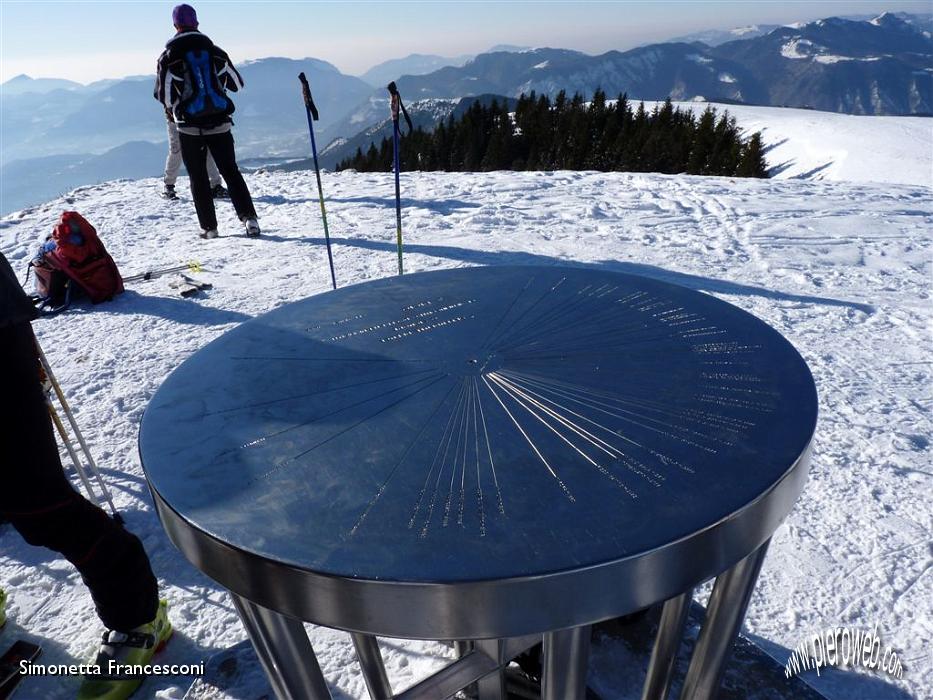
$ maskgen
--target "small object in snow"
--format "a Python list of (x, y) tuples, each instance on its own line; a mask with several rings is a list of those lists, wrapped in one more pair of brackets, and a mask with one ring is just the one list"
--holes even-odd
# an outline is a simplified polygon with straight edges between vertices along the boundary
[(174, 185), (170, 185), (166, 184), (163, 191), (161, 193), (161, 197), (168, 200), (178, 200)]
[(212, 188), (212, 197), (215, 199), (229, 199), (229, 192), (222, 184), (218, 184)]
[(208, 229), (202, 231), (200, 235), (201, 239), (213, 239), (218, 237), (217, 229)]
[(16, 640), (0, 658), (0, 700), (6, 700), (12, 696), (14, 691), (25, 675), (19, 672), (21, 661), (33, 662), (41, 653), (41, 646), (22, 640)]
[(258, 222), (256, 218), (248, 218), (244, 220), (244, 222), (246, 229), (246, 235), (249, 237), (258, 237), (260, 234), (260, 228)]
[(170, 287), (177, 290), (181, 296), (185, 298), (196, 295), (199, 291), (212, 289), (212, 284), (200, 281), (186, 275), (182, 274), (179, 279), (170, 282)]

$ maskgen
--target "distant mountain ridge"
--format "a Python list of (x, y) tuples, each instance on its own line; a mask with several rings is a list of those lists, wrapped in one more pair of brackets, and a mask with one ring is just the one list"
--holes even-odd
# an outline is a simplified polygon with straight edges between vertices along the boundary
[(447, 66), (461, 66), (474, 57), (471, 53), (453, 57), (445, 57), (437, 55), (412, 54), (403, 58), (389, 60), (372, 67), (359, 77), (370, 85), (378, 88), (386, 86), (389, 82), (397, 79), (403, 75), (419, 75), (426, 74)]
[(632, 98), (652, 100), (705, 98), (768, 105), (808, 107), (857, 114), (928, 114), (933, 112), (933, 44), (929, 33), (919, 24), (887, 12), (867, 22), (830, 18), (792, 27), (778, 27), (768, 33), (711, 47), (701, 42), (652, 44), (623, 52), (610, 51), (596, 57), (564, 49), (536, 49), (520, 53), (493, 53), (481, 55), (461, 67), (447, 67), (423, 76), (405, 76), (398, 81), (399, 89), (411, 98), (454, 97), (491, 92), (515, 97), (532, 90), (552, 96), (560, 90), (590, 94), (599, 86), (611, 96), (626, 91)]
[[(165, 116), (152, 95), (153, 77), (143, 76), (70, 89), (57, 88), (45, 93), (34, 91), (17, 92), (15, 88), (26, 80), (15, 80), (13, 94), (6, 93), (11, 81), (0, 86), (0, 129), (4, 145), (1, 162), (47, 155), (107, 150), (129, 140), (165, 140)], [(322, 118), (317, 127), (323, 139), (329, 140), (328, 128), (343, 121), (347, 114), (372, 92), (372, 87), (357, 78), (340, 73), (331, 63), (311, 58), (299, 60), (273, 57), (238, 64), (245, 81), (245, 89), (234, 95), (238, 156), (291, 154), (304, 147), (307, 140), (307, 128), (297, 75), (303, 71), (308, 77)]]
[[(414, 105), (419, 124), (445, 117), (452, 104), (481, 95), (515, 96), (533, 91), (553, 96), (561, 90), (589, 98), (598, 87), (612, 97), (624, 91), (634, 100), (705, 100), (732, 103), (804, 107), (854, 114), (933, 114), (933, 14), (884, 13), (867, 19), (830, 18), (800, 25), (744, 28), (726, 33), (743, 37), (712, 46), (699, 41), (659, 43), (595, 56), (567, 49), (504, 46), (477, 56), (462, 65), (448, 65), (421, 75), (411, 73), (394, 76), (407, 105)], [(41, 174), (61, 163), (85, 163), (71, 172), (95, 180), (134, 176), (139, 148), (119, 150), (122, 143), (148, 141), (146, 174), (155, 168), (166, 136), (164, 115), (152, 96), (152, 76), (103, 80), (87, 85), (51, 78), (33, 79), (22, 74), (0, 85), (0, 166), (4, 166), (2, 193), (7, 208), (21, 180), (33, 182), (36, 190), (59, 185), (58, 169), (45, 181)], [(314, 130), (328, 166), (382, 135), (389, 111), (386, 88), (343, 73), (327, 61), (271, 57), (239, 63), (247, 87), (234, 96), (238, 158), (269, 162), (308, 158), (310, 147), (297, 76), (303, 70), (308, 76), (321, 117)], [(387, 71), (425, 69), (435, 60), (458, 62), (459, 58), (414, 55), (381, 64)], [(89, 159), (111, 151), (107, 169)], [(33, 159), (65, 155), (53, 161)], [(4, 167), (18, 160), (13, 171)]]

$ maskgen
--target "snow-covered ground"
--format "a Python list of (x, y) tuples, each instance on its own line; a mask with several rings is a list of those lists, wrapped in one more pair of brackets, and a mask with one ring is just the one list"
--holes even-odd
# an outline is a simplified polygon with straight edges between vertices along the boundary
[[(777, 530), (748, 614), (745, 631), (782, 661), (808, 635), (838, 624), (877, 630), (904, 659), (904, 680), (844, 671), (805, 676), (833, 700), (928, 697), (933, 684), (933, 544), (933, 471), (930, 466), (931, 352), (931, 230), (933, 207), (928, 170), (926, 180), (913, 185), (793, 180), (752, 180), (614, 173), (405, 174), (402, 179), (407, 271), (499, 264), (571, 264), (648, 275), (712, 294), (762, 317), (790, 339), (810, 364), (819, 389), (821, 414), (808, 485), (790, 518)], [(125, 294), (101, 306), (80, 305), (57, 317), (38, 321), (34, 326), (130, 528), (142, 537), (170, 606), (177, 634), (163, 655), (168, 663), (195, 663), (245, 637), (225, 591), (197, 572), (171, 545), (160, 527), (145, 486), (136, 446), (138, 426), (148, 401), (169, 372), (212, 339), (250, 317), (330, 287), (313, 175), (306, 173), (258, 173), (248, 178), (265, 229), (262, 239), (245, 239), (228, 203), (219, 204), (221, 239), (201, 241), (191, 201), (165, 202), (157, 197), (159, 180), (121, 181), (80, 189), (64, 200), (7, 216), (0, 223), (1, 250), (22, 274), (38, 238), (46, 234), (63, 208), (77, 209), (96, 225), (124, 275), (195, 259), (214, 288), (195, 299), (181, 299), (166, 278), (129, 284)], [(89, 596), (67, 563), (27, 545), (8, 526), (0, 531), (0, 584), (11, 593), (6, 641), (21, 635), (43, 642), (46, 662), (77, 663), (91, 659), (101, 631)], [(323, 177), (339, 286), (390, 276), (396, 269), (392, 175), (344, 173)], [(313, 642), (329, 681), (348, 698), (366, 697), (348, 636), (344, 633), (312, 628)], [(383, 648), (394, 687), (404, 688), (440, 664), (448, 650), (438, 644), (390, 640)], [(624, 663), (595, 664), (590, 683), (607, 698), (636, 698), (641, 679), (627, 675)], [(24, 698), (73, 697), (78, 680), (33, 677), (21, 687)], [(141, 697), (180, 698), (191, 679), (147, 680)]]
[[(772, 177), (779, 179), (798, 179), (873, 182), (931, 185), (933, 181), (933, 119), (926, 117), (859, 116), (804, 109), (708, 103), (720, 114), (725, 111), (734, 116), (740, 128), (746, 133), (761, 132)], [(708, 106), (703, 102), (674, 103), (681, 108), (689, 108), (698, 114)]]

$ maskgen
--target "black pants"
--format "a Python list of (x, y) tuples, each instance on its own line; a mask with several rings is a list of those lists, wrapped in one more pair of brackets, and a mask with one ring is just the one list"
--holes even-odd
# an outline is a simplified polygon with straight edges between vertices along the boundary
[(179, 133), (183, 161), (189, 175), (191, 192), (201, 228), (205, 230), (217, 229), (217, 222), (213, 199), (207, 171), (206, 162), (208, 150), (226, 184), (237, 215), (241, 219), (257, 217), (249, 191), (236, 162), (233, 136), (231, 130), (223, 133), (210, 135), (192, 135)]
[(38, 377), (38, 360), (29, 323), (0, 327), (0, 458), (0, 513), (32, 545), (43, 546), (60, 553), (77, 568), (93, 597), (98, 614), (108, 629), (127, 631), (154, 619), (158, 604), (157, 584), (140, 540), (75, 491), (64, 474), (47, 407)]

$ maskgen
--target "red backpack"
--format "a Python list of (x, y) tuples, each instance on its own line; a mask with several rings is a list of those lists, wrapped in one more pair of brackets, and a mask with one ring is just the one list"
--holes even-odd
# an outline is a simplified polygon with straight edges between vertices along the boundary
[(60, 311), (68, 306), (76, 288), (88, 296), (94, 304), (107, 300), (124, 291), (122, 278), (112, 258), (107, 252), (94, 227), (77, 212), (67, 211), (62, 213), (60, 220), (30, 265), (34, 268), (36, 276), (36, 291), (41, 300), (40, 307), (53, 311)]

